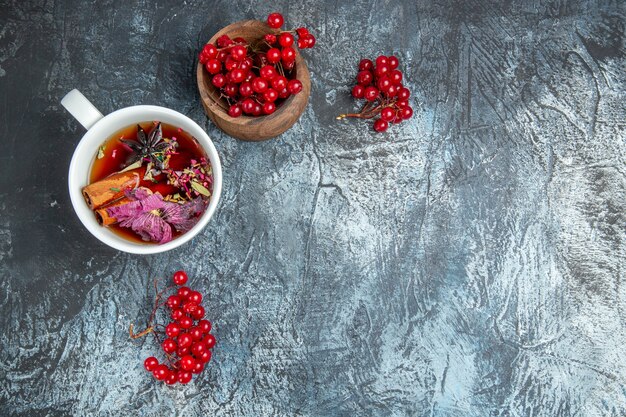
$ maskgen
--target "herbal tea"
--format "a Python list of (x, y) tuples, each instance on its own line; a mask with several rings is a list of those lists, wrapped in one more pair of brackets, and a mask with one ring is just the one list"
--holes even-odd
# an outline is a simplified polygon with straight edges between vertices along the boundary
[(142, 122), (117, 132), (105, 141), (99, 149), (91, 167), (89, 185), (83, 188), (83, 195), (87, 204), (94, 212), (99, 224), (132, 241), (162, 244), (168, 242), (192, 228), (206, 209), (212, 194), (213, 177), (210, 163), (205, 153), (196, 140), (182, 129), (161, 122)]

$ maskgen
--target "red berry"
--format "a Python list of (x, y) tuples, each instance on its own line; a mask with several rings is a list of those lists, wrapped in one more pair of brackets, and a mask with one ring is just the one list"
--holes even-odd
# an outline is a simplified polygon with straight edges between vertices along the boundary
[(373, 62), (369, 59), (362, 59), (359, 63), (359, 71), (369, 71), (373, 69)]
[(186, 355), (190, 354), (190, 347), (182, 348), (179, 345), (179, 347), (176, 354), (177, 354), (178, 357), (182, 357)]
[(271, 82), (272, 87), (277, 91), (281, 91), (283, 89), (287, 87), (288, 82), (285, 76), (278, 75), (272, 79)]
[(178, 345), (177, 347), (176, 340), (175, 342), (172, 338), (168, 338), (163, 341), (161, 345), (165, 353), (171, 354), (174, 353), (177, 349)]
[(388, 77), (384, 76), (380, 78), (379, 78), (377, 82), (377, 85), (378, 89), (384, 93), (386, 93), (392, 84), (391, 80)]
[(293, 45), (294, 41), (294, 36), (290, 33), (284, 33), (280, 35), (278, 39), (279, 43), (283, 48), (288, 47)]
[(358, 84), (354, 86), (352, 90), (352, 96), (356, 98), (363, 98), (365, 90), (365, 88), (361, 85)]
[(200, 328), (203, 333), (208, 333), (211, 331), (212, 327), (212, 325), (210, 321), (205, 319), (199, 321), (197, 327)]
[(196, 291), (191, 291), (189, 295), (188, 296), (188, 300), (196, 304), (200, 304), (202, 301), (202, 295), (200, 292)]
[(216, 57), (218, 53), (218, 50), (216, 46), (212, 44), (207, 44), (203, 47), (202, 54), (206, 55), (209, 59), (217, 58)]
[(405, 106), (400, 108), (400, 114), (402, 118), (402, 119), (406, 120), (412, 117), (413, 113), (413, 109), (409, 106)]
[(274, 102), (272, 102), (268, 101), (263, 104), (262, 109), (263, 114), (268, 115), (269, 115), (275, 112), (276, 108), (276, 106)]
[(241, 45), (235, 45), (230, 49), (230, 53), (233, 59), (237, 61), (241, 61), (244, 60), (247, 54), (247, 50), (245, 46)]
[(316, 42), (316, 38), (311, 34), (309, 34), (302, 38), (302, 39), (305, 43), (305, 48), (313, 48)]
[(393, 84), (397, 85), (401, 83), (403, 78), (403, 76), (402, 72), (396, 69), (392, 69), (389, 73), (389, 77)]
[(200, 361), (196, 361), (194, 365), (194, 370), (193, 368), (192, 373), (197, 374), (201, 373), (204, 368), (204, 363), (203, 363)]
[(180, 360), (180, 364), (182, 369), (186, 371), (191, 371), (194, 369), (196, 361), (195, 360), (192, 355), (184, 355)]
[(158, 380), (164, 380), (167, 376), (169, 370), (166, 365), (160, 364), (155, 367), (153, 371), (153, 376)]
[(276, 43), (277, 39), (277, 37), (273, 34), (266, 34), (264, 37), (265, 41), (269, 44), (272, 45)]
[(373, 79), (373, 76), (371, 72), (367, 70), (361, 70), (357, 75), (357, 83), (361, 85), (366, 86), (372, 83)]
[(292, 79), (294, 80), (290, 80), (287, 87), (290, 94), (294, 95), (297, 94), (302, 91), (303, 86), (301, 82), (296, 79)]
[(212, 355), (211, 350), (207, 349), (201, 355), (197, 357), (198, 360), (204, 362), (202, 363), (206, 363), (210, 361)]
[(393, 97), (397, 96), (397, 93), (399, 90), (398, 86), (394, 84), (390, 85), (392, 86), (389, 86), (386, 92), (389, 97)]
[(227, 71), (231, 71), (239, 66), (239, 62), (232, 58), (232, 56), (228, 56), (226, 60), (223, 65), (226, 70)]
[(181, 332), (181, 328), (178, 323), (172, 322), (167, 325), (165, 331), (166, 335), (170, 338), (176, 338), (180, 333)]
[(178, 320), (178, 322), (181, 328), (184, 329), (188, 329), (192, 327), (193, 325), (193, 319), (188, 316), (184, 315), (183, 317)]
[(226, 95), (230, 97), (235, 97), (238, 93), (238, 85), (234, 83), (228, 83), (227, 85), (223, 87), (223, 90)]
[(147, 358), (146, 358), (144, 362), (144, 367), (147, 371), (152, 372), (159, 364), (158, 360), (154, 357), (152, 356)]
[(273, 102), (277, 100), (278, 98), (278, 92), (272, 88), (268, 88), (263, 94), (263, 98), (264, 98), (266, 102)]
[(386, 56), (382, 55), (381, 55), (376, 58), (376, 66), (379, 67), (377, 66), (387, 65), (388, 63), (388, 59)]
[(259, 73), (261, 77), (269, 81), (276, 77), (278, 75), (276, 69), (271, 65), (266, 65), (261, 68)]
[(239, 84), (243, 82), (248, 72), (244, 70), (239, 68), (234, 68), (230, 73), (230, 80), (234, 83)]
[(186, 384), (190, 382), (192, 378), (192, 373), (187, 371), (179, 371), (178, 370), (177, 375), (178, 382), (182, 384)]
[(267, 23), (270, 27), (275, 29), (279, 28), (283, 25), (284, 21), (284, 20), (283, 16), (279, 13), (275, 12), (268, 15), (267, 22)]
[(229, 51), (227, 50), (222, 50), (220, 51), (219, 51), (216, 57), (216, 59), (220, 62), (225, 62), (230, 55)]
[(211, 59), (208, 55), (203, 52), (202, 51), (199, 55), (199, 60), (202, 65), (204, 65), (207, 63), (209, 59)]
[(253, 116), (260, 116), (262, 113), (262, 108), (261, 104), (257, 103), (256, 102), (252, 111)]
[(276, 63), (280, 61), (281, 57), (281, 51), (277, 48), (272, 48), (267, 51), (266, 56), (267, 60), (271, 63)]
[(192, 352), (195, 357), (198, 358), (208, 349), (206, 345), (200, 342), (201, 343), (194, 343), (191, 349)]
[(182, 309), (177, 309), (172, 311), (171, 316), (172, 319), (177, 321), (181, 319), (184, 315), (184, 313)]
[(202, 341), (207, 347), (207, 348), (211, 349), (215, 346), (216, 342), (215, 336), (211, 334), (207, 334)]
[(296, 34), (297, 32), (298, 37), (303, 37), (309, 34), (309, 32), (307, 28), (301, 27), (296, 29)]
[(237, 104), (234, 104), (230, 106), (228, 112), (229, 116), (234, 117), (234, 118), (239, 117), (242, 115), (242, 111), (241, 106)]
[(191, 291), (188, 287), (184, 286), (180, 288), (179, 288), (177, 292), (178, 296), (182, 299), (180, 300), (186, 300), (188, 296), (188, 295)]
[(234, 43), (230, 38), (229, 36), (225, 34), (219, 37), (216, 42), (218, 47), (223, 48), (228, 46)]
[(198, 307), (199, 306), (195, 303), (191, 301), (186, 301), (182, 307), (183, 311), (188, 314), (191, 315)]
[(399, 90), (397, 95), (398, 99), (403, 101), (408, 99), (410, 96), (410, 91), (408, 88), (404, 87), (403, 88)]
[(306, 49), (308, 46), (308, 42), (306, 38), (302, 37), (297, 40), (297, 45), (299, 49)]
[(373, 126), (375, 131), (379, 132), (383, 132), (387, 130), (388, 128), (388, 122), (384, 120), (380, 119), (377, 119), (374, 124)]
[(385, 65), (377, 65), (374, 72), (376, 76), (380, 78), (381, 77), (388, 73), (390, 70), (389, 66)]
[(373, 101), (377, 99), (379, 95), (379, 91), (376, 87), (370, 86), (365, 89), (364, 96), (364, 98), (369, 101)]
[(387, 58), (387, 62), (390, 68), (392, 69), (396, 69), (399, 65), (399, 61), (397, 57), (393, 56), (388, 56)]
[(399, 100), (394, 104), (399, 108), (403, 107), (408, 106), (408, 101), (406, 100)]
[(281, 58), (284, 63), (290, 63), (295, 61), (296, 57), (296, 53), (293, 47), (289, 46), (284, 48), (283, 48), (281, 52)]
[(247, 97), (251, 96), (254, 92), (252, 88), (252, 84), (249, 82), (244, 82), (240, 84), (239, 89), (239, 94), (243, 97)]
[(222, 88), (226, 83), (226, 78), (223, 74), (219, 73), (217, 74), (215, 74), (212, 79), (212, 83), (215, 87), (220, 88)]
[(190, 329), (188, 334), (191, 335), (191, 336), (194, 341), (198, 341), (202, 339), (204, 335), (204, 333), (200, 328), (196, 326), (197, 327), (193, 327)]
[(181, 333), (178, 337), (178, 346), (181, 348), (188, 348), (192, 345), (193, 340), (192, 336), (188, 333)]
[(246, 98), (246, 99), (242, 101), (241, 105), (243, 112), (247, 114), (251, 114), (253, 111), (255, 103), (251, 98)]
[(210, 59), (205, 65), (206, 70), (210, 73), (213, 74), (217, 74), (221, 69), (221, 62), (216, 59)]
[(165, 380), (166, 384), (171, 385), (175, 384), (178, 380), (176, 371), (170, 370), (167, 375), (166, 379)]
[(285, 88), (279, 91), (279, 98), (284, 99), (288, 98), (290, 95), (289, 91), (288, 90), (286, 86)]
[(381, 111), (380, 115), (382, 120), (387, 121), (387, 122), (392, 121), (395, 116), (395, 112), (392, 108), (388, 107), (384, 107)]
[(295, 59), (294, 61), (288, 62), (283, 61), (283, 63), (282, 63), (285, 70), (290, 71), (295, 67)]
[(262, 93), (267, 90), (269, 84), (268, 83), (265, 79), (258, 77), (252, 82), (252, 87), (255, 93)]
[(172, 295), (168, 297), (166, 304), (169, 308), (173, 310), (180, 306), (181, 300), (177, 295)]

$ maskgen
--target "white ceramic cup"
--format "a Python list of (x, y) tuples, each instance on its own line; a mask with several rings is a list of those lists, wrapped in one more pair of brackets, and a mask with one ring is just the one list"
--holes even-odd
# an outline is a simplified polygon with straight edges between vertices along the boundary
[[(63, 98), (61, 103), (87, 130), (75, 150), (70, 165), (68, 179), (70, 196), (74, 210), (85, 227), (97, 238), (108, 246), (121, 251), (137, 254), (151, 254), (164, 252), (175, 248), (189, 241), (205, 227), (215, 212), (221, 194), (222, 180), (221, 163), (215, 147), (209, 137), (201, 127), (188, 117), (171, 109), (157, 106), (141, 105), (124, 108), (104, 116), (75, 88)], [(93, 212), (87, 205), (82, 194), (82, 188), (88, 184), (91, 167), (100, 146), (114, 133), (128, 126), (141, 122), (156, 120), (182, 128), (197, 140), (208, 156), (213, 169), (213, 192), (208, 207), (194, 227), (180, 236), (165, 244), (137, 243), (125, 239), (105, 227), (99, 225)]]

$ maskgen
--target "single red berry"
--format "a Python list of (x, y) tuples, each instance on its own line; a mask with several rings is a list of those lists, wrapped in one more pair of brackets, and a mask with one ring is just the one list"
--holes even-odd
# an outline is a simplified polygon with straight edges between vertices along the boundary
[(161, 381), (165, 379), (167, 376), (169, 370), (166, 365), (160, 364), (155, 367), (153, 371), (153, 375), (156, 379)]
[(205, 319), (198, 321), (197, 327), (200, 328), (203, 333), (205, 333), (205, 334), (210, 332), (212, 328), (212, 325), (210, 321)]
[(281, 52), (281, 58), (284, 63), (290, 63), (295, 61), (296, 57), (296, 53), (293, 47), (289, 46), (284, 48), (283, 48)]
[(260, 77), (257, 77), (252, 83), (252, 87), (255, 93), (262, 93), (267, 90), (268, 86), (268, 81)]
[(288, 82), (288, 87), (289, 93), (293, 95), (297, 94), (302, 91), (303, 86), (301, 82), (297, 79), (293, 79)]
[(386, 93), (388, 96), (389, 97), (393, 97), (397, 96), (397, 93), (399, 90), (398, 86), (394, 84), (390, 85), (392, 86), (389, 86), (386, 92)]
[(212, 355), (211, 350), (207, 349), (201, 354), (201, 355), (197, 357), (198, 360), (204, 363), (206, 363), (210, 361)]
[(410, 91), (408, 88), (404, 87), (398, 91), (398, 92), (397, 96), (399, 100), (408, 100), (408, 99), (410, 96)]
[(177, 292), (178, 296), (182, 299), (180, 300), (186, 300), (188, 296), (188, 295), (191, 291), (188, 287), (184, 286), (180, 288), (179, 288)]
[(284, 69), (288, 71), (292, 71), (295, 66), (295, 58), (293, 61), (289, 62), (287, 62), (283, 61), (282, 64)]
[(387, 130), (389, 125), (387, 121), (381, 119), (377, 119), (374, 124), (373, 127), (375, 131), (379, 132), (383, 132)]
[(200, 292), (196, 291), (191, 291), (189, 295), (188, 296), (188, 300), (194, 303), (199, 305), (202, 301), (202, 295)]
[(241, 45), (235, 45), (230, 49), (230, 53), (233, 59), (237, 61), (241, 61), (244, 60), (247, 54), (247, 50), (245, 46)]
[(287, 87), (287, 85), (288, 81), (287, 81), (286, 77), (285, 77), (281, 75), (278, 75), (272, 79), (271, 82), (272, 88), (276, 90), (276, 91), (280, 91), (283, 89)]
[(216, 57), (216, 59), (220, 62), (225, 62), (230, 56), (230, 54), (228, 50), (222, 50), (220, 51), (219, 51)]
[(195, 311), (198, 306), (197, 304), (191, 301), (187, 301), (183, 304), (182, 308), (184, 312), (190, 315)]
[(204, 333), (199, 327), (195, 326), (190, 329), (188, 333), (192, 338), (194, 341), (198, 341), (202, 339), (204, 335)]
[(216, 46), (212, 44), (206, 44), (203, 48), (202, 53), (204, 54), (210, 59), (216, 58), (217, 54), (218, 54), (218, 50)]
[(177, 321), (181, 319), (184, 315), (184, 313), (182, 309), (177, 309), (172, 311), (171, 316), (172, 319)]
[(234, 68), (230, 73), (230, 80), (232, 83), (239, 84), (243, 82), (247, 74), (247, 72), (239, 68)]
[(397, 68), (399, 65), (399, 61), (397, 57), (393, 56), (388, 56), (387, 59), (387, 63), (392, 70)]
[(309, 34), (309, 32), (307, 28), (301, 27), (296, 29), (296, 34), (297, 32), (298, 37), (303, 37)]
[(261, 77), (269, 81), (276, 77), (278, 74), (274, 66), (270, 65), (266, 65), (261, 68), (259, 73)]
[(263, 104), (262, 109), (263, 114), (268, 115), (269, 115), (275, 112), (276, 108), (276, 106), (274, 102), (268, 101)]
[(227, 35), (226, 34), (219, 37), (216, 42), (218, 47), (223, 48), (233, 44), (234, 43), (232, 39)]
[(216, 342), (216, 339), (214, 335), (210, 334), (207, 334), (202, 341), (207, 347), (207, 348), (211, 349), (215, 346)]
[(279, 91), (279, 98), (284, 99), (288, 98), (291, 95), (288, 90), (286, 86), (285, 88)]
[(359, 84), (356, 84), (352, 89), (352, 96), (356, 98), (363, 98), (365, 90), (365, 89), (366, 88)]
[(388, 59), (386, 56), (382, 55), (381, 55), (376, 58), (376, 66), (379, 67), (377, 66), (387, 65), (388, 63)]
[(218, 88), (222, 88), (226, 83), (226, 78), (223, 74), (219, 73), (214, 75), (211, 81), (214, 86)]
[(178, 380), (176, 371), (170, 369), (165, 380), (166, 384), (171, 385), (175, 384)]
[(277, 39), (277, 37), (273, 34), (268, 34), (264, 35), (264, 37), (265, 41), (270, 45), (272, 45), (276, 43)]
[(166, 304), (171, 310), (175, 309), (180, 306), (181, 301), (180, 297), (179, 297), (176, 295), (172, 295), (168, 297)]
[(399, 100), (395, 103), (396, 107), (400, 108), (403, 107), (408, 106), (408, 101), (406, 100)]
[(403, 78), (403, 76), (402, 72), (396, 69), (392, 69), (389, 73), (389, 77), (393, 84), (397, 85), (401, 83)]
[(247, 45), (248, 43), (246, 39), (242, 37), (237, 37), (233, 39), (233, 42), (237, 44)]
[(200, 361), (196, 361), (194, 365), (194, 370), (193, 368), (192, 373), (197, 374), (201, 373), (204, 368), (204, 363), (203, 363)]
[(267, 20), (267, 24), (272, 28), (276, 29), (280, 28), (283, 24), (284, 23), (284, 19), (282, 15), (279, 13), (276, 12), (269, 14)]
[(194, 369), (196, 361), (195, 360), (192, 355), (184, 355), (180, 360), (180, 364), (182, 369), (186, 371), (191, 371)]
[(167, 325), (165, 331), (166, 335), (170, 338), (176, 338), (180, 333), (181, 332), (181, 328), (178, 323), (172, 322)]
[(242, 111), (241, 106), (237, 104), (234, 104), (230, 106), (228, 112), (229, 116), (236, 118), (241, 116), (242, 115)]
[(239, 66), (239, 62), (234, 59), (233, 58), (232, 56), (228, 56), (223, 66), (226, 71), (231, 71)]
[(257, 103), (256, 102), (252, 111), (253, 116), (260, 116), (262, 113), (263, 109), (261, 105), (262, 104)]
[(174, 353), (177, 349), (178, 345), (177, 347), (176, 340), (175, 342), (172, 338), (168, 338), (163, 341), (161, 345), (165, 353), (171, 354)]
[(370, 71), (372, 70), (374, 66), (372, 61), (369, 59), (362, 59), (359, 63), (359, 71)]
[(181, 328), (184, 329), (188, 329), (192, 327), (193, 325), (193, 319), (190, 317), (186, 315), (183, 316), (183, 317), (178, 320), (178, 322)]
[(308, 46), (308, 42), (306, 38), (302, 37), (300, 38), (298, 38), (297, 43), (298, 48), (301, 49), (306, 49)]
[(152, 372), (159, 364), (158, 360), (154, 357), (152, 356), (147, 358), (146, 358), (144, 362), (144, 367), (147, 371)]
[(380, 115), (382, 120), (387, 121), (387, 122), (392, 121), (395, 116), (395, 112), (392, 108), (388, 107), (384, 107), (381, 111)]
[(413, 113), (413, 109), (409, 106), (405, 106), (400, 108), (400, 114), (402, 118), (402, 119), (406, 120), (412, 117)]
[(255, 102), (250, 98), (245, 98), (247, 99), (243, 100), (241, 104), (243, 112), (247, 114), (252, 114), (254, 108)]
[(246, 71), (246, 76), (248, 72), (248, 71), (252, 66), (253, 62), (250, 60), (246, 58), (246, 59), (240, 62), (238, 66), (239, 69)]
[(206, 70), (211, 74), (217, 74), (221, 69), (221, 62), (216, 59), (210, 59), (205, 65)]
[(230, 97), (235, 97), (238, 93), (238, 85), (234, 83), (228, 83), (227, 85), (223, 87), (223, 90), (226, 95)]
[(365, 89), (364, 96), (364, 98), (369, 101), (373, 101), (377, 99), (379, 96), (379, 91), (376, 87), (370, 86)]
[(203, 306), (197, 306), (195, 310), (191, 313), (192, 318), (196, 319), (194, 320), (199, 320), (203, 318), (204, 318), (206, 312)]
[(357, 75), (357, 83), (363, 86), (366, 86), (372, 83), (373, 79), (373, 76), (371, 72), (367, 70), (361, 70)]
[(294, 41), (294, 36), (290, 33), (284, 33), (280, 35), (278, 39), (279, 43), (283, 48), (288, 47), (293, 45)]
[(247, 97), (251, 96), (254, 92), (252, 88), (252, 84), (249, 82), (244, 82), (240, 84), (239, 89), (239, 94), (243, 97)]
[(199, 60), (202, 65), (204, 65), (209, 61), (207, 60), (211, 59), (208, 55), (204, 53), (204, 51), (199, 54)]
[(178, 382), (182, 384), (186, 384), (190, 382), (192, 378), (192, 373), (187, 371), (179, 371), (178, 370), (177, 375)]
[(377, 82), (377, 85), (378, 89), (384, 93), (386, 93), (392, 84), (391, 80), (386, 76), (382, 76), (384, 77), (379, 78)]
[(316, 38), (311, 34), (309, 34), (302, 38), (305, 42), (306, 44), (305, 48), (313, 48), (316, 42)]
[(385, 65), (377, 65), (374, 72), (376, 77), (381, 77), (388, 73), (390, 70), (389, 66)]
[(278, 93), (275, 89), (271, 88), (268, 88), (263, 94), (263, 98), (264, 98), (266, 102), (273, 102), (277, 100), (278, 98)]
[(178, 337), (178, 346), (181, 348), (189, 348), (193, 342), (193, 340), (192, 336), (188, 333), (181, 333)]
[(266, 56), (267, 60), (271, 63), (276, 63), (280, 61), (281, 59), (281, 51), (277, 48), (272, 48), (267, 51)]
[(198, 358), (208, 349), (206, 345), (200, 342), (198, 343), (194, 343), (191, 349), (192, 352), (195, 357)]
[(178, 357), (182, 357), (191, 353), (190, 347), (182, 348), (181, 349), (180, 345), (176, 353)]

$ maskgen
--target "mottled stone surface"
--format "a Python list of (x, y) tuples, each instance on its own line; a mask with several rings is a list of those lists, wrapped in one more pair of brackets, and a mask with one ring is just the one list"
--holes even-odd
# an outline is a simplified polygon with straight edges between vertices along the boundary
[[(626, 216), (626, 105), (626, 6), (622, 0), (435, 1), (367, 0), (313, 3), (308, 1), (55, 1), (1, 0), (0, 5), (0, 321), (0, 415), (289, 416), (626, 416)], [(70, 155), (84, 131), (59, 104), (60, 97), (76, 86), (105, 113), (134, 104), (158, 104), (182, 111), (207, 129), (224, 161), (224, 197), (210, 226), (192, 242), (163, 256), (134, 256), (112, 251), (92, 238), (74, 215), (65, 184)], [(311, 102), (298, 124), (279, 138), (265, 143), (242, 143), (221, 133), (207, 120), (198, 101), (194, 75), (197, 50), (211, 34), (232, 21), (263, 17), (275, 9), (284, 12), (288, 24), (309, 26), (318, 36), (317, 48), (306, 52), (313, 83)], [(219, 340), (210, 369), (189, 386), (172, 388), (154, 382), (141, 367), (143, 359), (157, 350), (152, 341), (130, 342), (127, 325), (147, 317), (152, 300), (151, 281), (183, 267), (193, 276), (193, 285), (209, 293), (205, 303)], [(333, 116), (355, 105), (348, 95), (358, 59), (383, 53), (397, 53), (413, 93), (416, 117), (380, 136), (364, 123), (336, 121)]]

